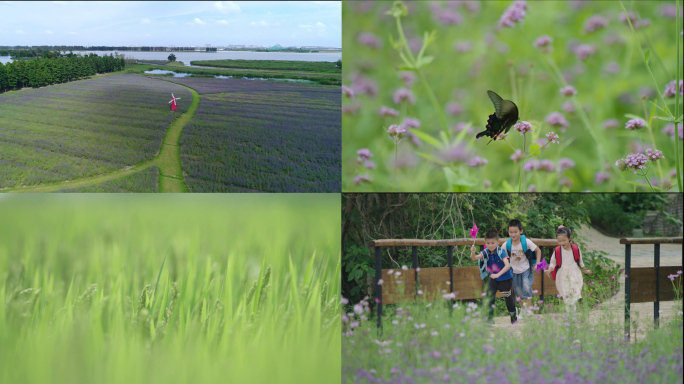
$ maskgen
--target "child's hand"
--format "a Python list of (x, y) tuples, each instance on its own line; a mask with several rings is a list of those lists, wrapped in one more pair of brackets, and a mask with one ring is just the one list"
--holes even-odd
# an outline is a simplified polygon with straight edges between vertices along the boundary
[(473, 246), (471, 246), (471, 253), (474, 253), (472, 254), (476, 253), (476, 248), (473, 244)]
[(495, 279), (501, 276), (500, 275), (499, 273), (490, 275), (491, 277), (491, 278)]
[(591, 274), (591, 270), (586, 269), (582, 269), (582, 271), (586, 274)]

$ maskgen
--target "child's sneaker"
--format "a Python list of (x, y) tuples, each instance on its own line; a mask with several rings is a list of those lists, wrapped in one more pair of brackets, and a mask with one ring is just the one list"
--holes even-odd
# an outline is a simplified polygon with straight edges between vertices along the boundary
[(513, 312), (509, 312), (511, 319), (511, 324), (515, 324), (516, 323), (518, 319), (516, 315), (516, 313), (517, 311)]
[(486, 322), (486, 324), (492, 327), (496, 327), (495, 323), (492, 319), (488, 319)]
[(523, 310), (518, 308), (517, 306), (516, 309), (516, 316), (518, 320), (522, 320), (523, 316), (522, 317)]

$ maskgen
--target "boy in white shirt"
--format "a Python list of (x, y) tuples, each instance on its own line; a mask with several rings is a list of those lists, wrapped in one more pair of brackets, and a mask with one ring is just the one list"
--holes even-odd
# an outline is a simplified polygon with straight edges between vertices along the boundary
[[(509, 221), (508, 228), (510, 238), (505, 244), (506, 249), (510, 256), (510, 263), (513, 274), (513, 289), (516, 296), (521, 299), (521, 309), (516, 308), (518, 315), (519, 320), (522, 314), (527, 308), (531, 307), (532, 289), (534, 278), (533, 268), (537, 262), (541, 261), (542, 256), (541, 251), (532, 241), (524, 236), (522, 223), (519, 220), (516, 219)], [(522, 241), (526, 241), (524, 245)]]

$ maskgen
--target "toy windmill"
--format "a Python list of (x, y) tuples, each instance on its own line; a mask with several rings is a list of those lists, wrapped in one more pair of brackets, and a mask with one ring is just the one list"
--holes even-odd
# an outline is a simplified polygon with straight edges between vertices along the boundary
[(176, 100), (180, 100), (182, 98), (175, 98), (175, 97), (172, 92), (172, 100), (168, 102), (171, 104), (171, 111), (173, 111), (177, 110), (177, 104)]

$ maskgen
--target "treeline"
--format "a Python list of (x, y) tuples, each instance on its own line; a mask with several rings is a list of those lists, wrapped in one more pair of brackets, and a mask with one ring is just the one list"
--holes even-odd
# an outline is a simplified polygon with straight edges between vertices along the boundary
[(38, 87), (80, 79), (100, 73), (104, 73), (122, 70), (125, 66), (124, 58), (117, 58), (111, 55), (107, 56), (100, 56), (91, 54), (87, 56), (75, 56), (54, 58), (50, 59), (46, 58), (24, 61), (16, 61), (5, 64), (0, 63), (0, 92), (20, 89), (26, 87)]
[[(126, 46), (49, 46), (34, 46), (30, 47), (26, 46), (16, 46), (14, 47), (0, 46), (0, 56), (4, 51), (13, 50), (23, 50), (46, 51), (124, 51), (159, 51), (163, 52), (170, 51), (194, 51), (202, 48), (196, 47), (176, 47), (154, 46), (144, 46), (140, 47)], [(211, 48), (215, 50), (217, 48)]]

